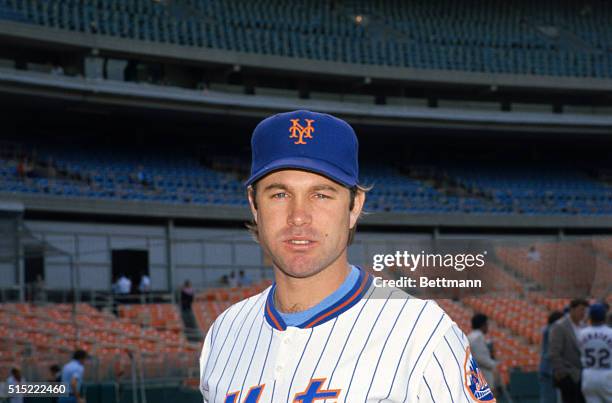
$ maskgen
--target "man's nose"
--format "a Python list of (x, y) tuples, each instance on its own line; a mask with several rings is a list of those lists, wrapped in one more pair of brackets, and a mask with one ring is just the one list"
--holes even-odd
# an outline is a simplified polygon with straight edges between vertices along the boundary
[(287, 221), (289, 225), (298, 226), (310, 224), (312, 220), (311, 211), (311, 207), (307, 200), (300, 200), (296, 198), (292, 201)]

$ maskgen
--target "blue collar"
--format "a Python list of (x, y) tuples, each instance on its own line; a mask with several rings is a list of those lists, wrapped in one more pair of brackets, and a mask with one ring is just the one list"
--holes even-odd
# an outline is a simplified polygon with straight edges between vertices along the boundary
[[(337, 301), (331, 305), (315, 313), (309, 318), (296, 327), (304, 329), (320, 325), (338, 316), (349, 309), (361, 300), (369, 288), (372, 282), (372, 276), (359, 268), (359, 276), (356, 282), (351, 287), (348, 292)], [(269, 325), (278, 330), (284, 330), (288, 327), (275, 307), (274, 302), (274, 294), (276, 287), (276, 283), (274, 283), (269, 291), (265, 306), (264, 316)]]

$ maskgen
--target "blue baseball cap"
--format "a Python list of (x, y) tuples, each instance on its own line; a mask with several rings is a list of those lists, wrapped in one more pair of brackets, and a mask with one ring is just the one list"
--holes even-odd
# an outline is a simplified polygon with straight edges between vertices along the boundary
[(595, 303), (589, 307), (589, 316), (591, 320), (600, 322), (605, 320), (607, 310), (605, 305), (601, 303)]
[(331, 115), (304, 110), (295, 111), (277, 114), (267, 118), (258, 124), (253, 133), (251, 141), (252, 151), (252, 160), (251, 175), (245, 183), (247, 187), (264, 176), (277, 170), (294, 168), (308, 171), (323, 175), (347, 187), (352, 187), (358, 184), (358, 141), (354, 131), (348, 123)]

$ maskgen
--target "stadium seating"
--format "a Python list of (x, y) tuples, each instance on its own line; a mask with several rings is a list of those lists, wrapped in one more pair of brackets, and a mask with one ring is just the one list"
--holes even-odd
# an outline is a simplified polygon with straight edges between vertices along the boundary
[[(45, 379), (50, 365), (64, 362), (76, 348), (82, 348), (95, 358), (88, 361), (86, 367), (86, 376), (88, 380), (100, 381), (119, 378), (129, 372), (131, 357), (142, 363), (144, 378), (180, 376), (189, 368), (193, 366), (193, 356), (199, 349), (198, 344), (191, 344), (186, 341), (181, 329), (172, 326), (168, 329), (141, 326), (126, 319), (117, 319), (113, 314), (101, 312), (87, 304), (77, 304), (74, 316), (70, 304), (56, 304), (44, 306), (35, 306), (27, 304), (0, 304), (0, 368), (5, 369), (17, 364), (25, 367), (39, 379)], [(152, 311), (160, 309), (153, 306)], [(133, 312), (131, 308), (124, 312)]]
[(484, 313), (493, 319), (500, 325), (506, 327), (516, 334), (521, 336), (533, 344), (539, 344), (541, 341), (541, 330), (545, 326), (547, 318), (547, 310), (526, 300), (483, 297), (469, 297), (462, 300), (465, 304), (471, 307), (476, 311)]
[(551, 164), (540, 166), (535, 165), (531, 166), (523, 164), (519, 167), (498, 162), (494, 165), (481, 164), (441, 167), (443, 171), (458, 184), (470, 192), (478, 194), (492, 201), (500, 212), (516, 212), (527, 215), (553, 215), (557, 214), (586, 215), (612, 214), (612, 189), (606, 184), (596, 181), (581, 170), (555, 166)]
[(482, 294), (493, 295), (497, 297), (515, 298), (520, 297), (523, 293), (524, 285), (511, 274), (496, 264), (491, 262), (485, 262), (485, 265), (480, 268), (467, 269), (460, 271), (455, 270), (449, 267), (435, 266), (426, 266), (424, 265), (417, 270), (413, 270), (402, 267), (390, 267), (381, 272), (371, 272), (377, 276), (383, 276), (388, 279), (393, 279), (395, 274), (404, 277), (411, 278), (418, 282), (420, 277), (425, 275), (432, 280), (439, 276), (449, 280), (481, 280), (481, 288), (454, 288), (440, 287), (427, 289), (426, 295), (420, 297), (429, 298), (451, 298), (458, 299), (477, 294)]
[[(609, 286), (612, 280), (612, 264), (607, 257), (594, 253), (593, 247), (586, 247), (579, 242), (571, 242), (537, 242), (530, 246), (501, 246), (496, 248), (497, 256), (506, 264), (526, 279), (534, 282), (557, 297), (575, 297), (583, 295), (591, 295), (603, 298), (607, 296), (610, 292)], [(530, 247), (534, 247), (538, 254), (537, 258), (528, 256)]]
[[(126, 145), (121, 151), (99, 146), (94, 154), (87, 151), (87, 146), (76, 143), (58, 145), (44, 140), (30, 141), (26, 138), (15, 145), (7, 141), (0, 145), (0, 191), (17, 194), (110, 200), (141, 201), (179, 204), (247, 206), (243, 185), (248, 158), (218, 153), (208, 155), (206, 164), (202, 164), (194, 155), (182, 149), (131, 148)], [(374, 185), (367, 198), (366, 211), (445, 214), (449, 213), (549, 215), (612, 215), (612, 190), (607, 184), (593, 180), (577, 168), (551, 169), (545, 173), (514, 166), (460, 168), (444, 166), (433, 168), (432, 178), (444, 175), (446, 182), (438, 182), (423, 175), (418, 169), (398, 169), (366, 161), (361, 168), (361, 182), (367, 185)], [(25, 179), (19, 172), (19, 154), (16, 150), (21, 150), (29, 160), (36, 160), (39, 166)], [(56, 174), (54, 178), (47, 175), (45, 165), (51, 158)], [(449, 184), (460, 188), (461, 193), (448, 191)]]
[(601, 253), (609, 259), (612, 260), (612, 242), (610, 239), (602, 238), (595, 238), (591, 240), (593, 241), (589, 241), (598, 252)]
[(123, 305), (119, 306), (119, 317), (127, 319), (133, 323), (143, 326), (152, 327), (159, 330), (168, 330), (175, 333), (180, 333), (183, 326), (180, 315), (176, 306), (172, 304), (132, 304), (128, 305)]
[(608, 47), (612, 40), (612, 8), (608, 2), (599, 1), (588, 3), (522, 0), (508, 4), (480, 1), (468, 7), (446, 0), (404, 2), (397, 0), (327, 2), (323, 0), (289, 2), (277, 0), (254, 2), (243, 0), (222, 1), (196, 0), (177, 2), (142, 0), (98, 0), (90, 2), (74, 0), (27, 1), (15, 0), (0, 0), (0, 18), (67, 30), (176, 45), (360, 64), (476, 72), (607, 78), (612, 77), (612, 57)]

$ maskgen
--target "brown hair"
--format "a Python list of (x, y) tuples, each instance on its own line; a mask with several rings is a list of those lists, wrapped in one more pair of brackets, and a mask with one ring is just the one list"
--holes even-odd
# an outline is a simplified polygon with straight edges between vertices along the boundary
[(579, 306), (589, 307), (589, 304), (587, 300), (583, 298), (577, 298), (572, 300), (571, 301), (569, 306), (571, 310), (572, 309), (575, 308)]
[[(347, 188), (350, 192), (349, 212), (354, 208), (355, 198), (358, 192), (363, 192), (364, 194), (371, 190), (373, 186), (368, 186), (356, 185), (350, 188)], [(256, 221), (253, 218), (251, 221), (245, 224), (250, 233), (251, 233), (257, 242), (259, 233)], [(253, 200), (254, 208), (257, 209), (256, 196), (257, 192), (256, 187), (257, 181), (247, 188), (247, 194), (252, 191), (251, 195)], [(357, 222), (350, 230), (348, 239), (347, 246), (350, 246), (353, 242), (357, 226)], [(368, 214), (363, 209), (358, 219), (362, 216)]]

